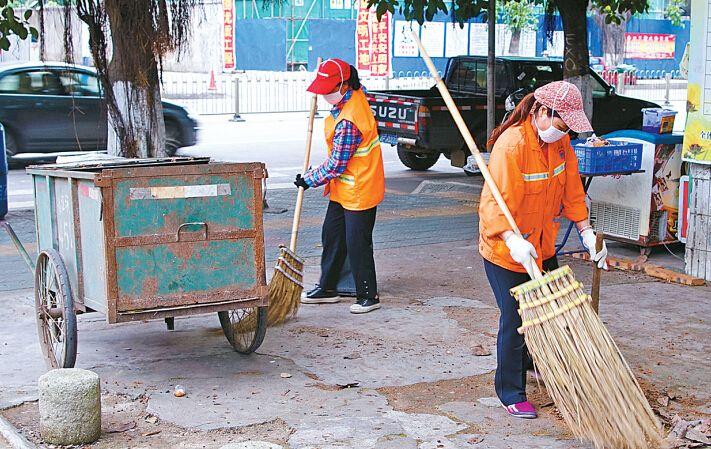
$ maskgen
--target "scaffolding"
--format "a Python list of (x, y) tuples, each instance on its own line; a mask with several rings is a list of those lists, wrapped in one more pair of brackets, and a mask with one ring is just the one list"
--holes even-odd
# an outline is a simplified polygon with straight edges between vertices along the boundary
[(270, 1), (267, 5), (261, 0), (235, 0), (235, 13), (236, 19), (281, 19), (286, 21), (286, 65), (288, 69), (293, 71), (304, 70), (308, 64), (309, 44), (309, 24), (310, 20), (328, 19), (355, 20), (357, 12), (357, 2), (353, 0), (293, 0), (279, 4)]

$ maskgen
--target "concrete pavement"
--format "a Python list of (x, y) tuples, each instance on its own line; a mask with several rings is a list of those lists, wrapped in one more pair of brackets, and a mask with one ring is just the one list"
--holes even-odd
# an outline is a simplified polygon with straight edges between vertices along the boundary
[[(530, 422), (508, 418), (496, 400), (492, 386), (498, 313), (477, 252), (477, 201), (481, 187), (481, 177), (468, 178), (442, 161), (429, 173), (407, 171), (385, 147), (388, 194), (379, 209), (374, 238), (383, 309), (361, 317), (348, 314), (348, 301), (328, 306), (302, 306), (297, 319), (269, 331), (258, 353), (242, 357), (231, 350), (214, 315), (176, 319), (176, 330), (168, 333), (162, 321), (107, 326), (101, 314), (80, 315), (78, 367), (95, 370), (103, 380), (104, 435), (92, 448), (220, 448), (225, 444), (251, 440), (267, 441), (293, 449), (369, 448), (402, 449), (459, 448), (590, 448), (574, 440), (558, 417), (543, 387), (529, 380), (529, 397), (541, 410), (541, 418)], [(612, 271), (603, 275), (601, 314), (657, 411), (665, 422), (677, 415), (687, 419), (711, 417), (710, 344), (711, 289), (660, 283), (639, 273)], [(0, 330), (0, 410), (30, 440), (37, 441), (36, 379), (44, 372), (34, 321), (32, 279), (5, 235), (0, 231), (0, 303), (6, 317)], [(202, 137), (201, 145), (184, 153), (238, 161), (265, 160), (270, 171), (269, 206), (288, 209), (288, 213), (265, 216), (266, 252), (269, 267), (290, 232), (294, 195), (290, 182), (299, 169), (306, 118), (296, 116), (279, 121), (257, 120), (244, 127), (209, 118), (214, 133)], [(307, 192), (298, 254), (307, 258), (306, 281), (308, 286), (318, 278), (320, 228), (327, 201), (315, 189)], [(31, 251), (34, 243), (34, 212), (14, 210), (8, 218)], [(591, 267), (583, 262), (567, 259), (584, 285), (590, 284)], [(11, 173), (11, 200), (20, 199), (26, 177)], [(314, 162), (325, 156), (322, 139), (316, 136)], [(181, 399), (171, 395), (175, 384), (183, 385), (189, 394)]]
[[(302, 306), (297, 319), (282, 327), (269, 329), (263, 346), (253, 356), (240, 356), (230, 349), (214, 315), (177, 319), (175, 332), (167, 332), (162, 321), (108, 326), (100, 314), (80, 315), (78, 366), (96, 371), (101, 376), (105, 402), (104, 435), (93, 447), (218, 448), (227, 443), (249, 440), (269, 441), (289, 448), (508, 448), (523, 445), (534, 448), (590, 448), (574, 440), (558, 418), (543, 388), (531, 380), (528, 387), (531, 400), (540, 407), (542, 418), (531, 422), (508, 418), (495, 399), (492, 385), (498, 312), (476, 251), (475, 193), (480, 187), (480, 178), (444, 179), (417, 194), (406, 193), (416, 181), (410, 179), (390, 182), (390, 192), (380, 209), (375, 238), (380, 290), (385, 308), (362, 317), (348, 314), (348, 301), (328, 306)], [(604, 274), (600, 313), (661, 416), (705, 417), (711, 414), (711, 382), (708, 378), (711, 289), (659, 283), (640, 274), (614, 271)], [(0, 273), (5, 286), (13, 288), (0, 294), (7, 321), (0, 329), (0, 380), (2, 391), (0, 408), (21, 404), (2, 413), (31, 439), (36, 439), (36, 378), (44, 372), (34, 325), (32, 292)], [(319, 229), (326, 201), (317, 192), (308, 192), (299, 253), (307, 257), (306, 283), (318, 279)], [(278, 244), (287, 238), (291, 219), (290, 213), (265, 217), (267, 257), (273, 258)], [(582, 283), (590, 285), (591, 266), (568, 258)], [(273, 205), (290, 207), (293, 191), (271, 191)], [(176, 383), (185, 386), (188, 396), (177, 399), (171, 394)]]

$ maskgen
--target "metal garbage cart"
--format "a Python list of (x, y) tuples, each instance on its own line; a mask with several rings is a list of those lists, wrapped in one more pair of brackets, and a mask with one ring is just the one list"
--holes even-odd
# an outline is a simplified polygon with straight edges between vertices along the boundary
[(237, 352), (250, 353), (258, 348), (265, 336), (267, 296), (264, 255), (262, 208), (262, 181), (267, 175), (263, 163), (210, 163), (209, 158), (127, 159), (78, 164), (57, 164), (31, 167), (26, 171), (33, 176), (38, 253), (35, 269), (35, 301), (38, 332), (43, 353), (49, 368), (71, 367), (75, 364), (77, 343), (77, 313), (95, 311), (105, 314), (108, 324), (164, 318), (170, 330), (174, 325), (173, 317), (217, 312), (225, 336)]

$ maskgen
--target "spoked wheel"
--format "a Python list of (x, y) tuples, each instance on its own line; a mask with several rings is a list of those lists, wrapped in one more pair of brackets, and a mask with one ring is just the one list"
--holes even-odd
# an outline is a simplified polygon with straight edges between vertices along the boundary
[(77, 347), (77, 323), (74, 309), (72, 293), (66, 268), (60, 255), (54, 248), (40, 252), (35, 269), (35, 305), (38, 334), (42, 351), (49, 369), (64, 368), (71, 368), (75, 366)]
[(243, 354), (249, 354), (253, 352), (262, 344), (267, 328), (267, 311), (266, 307), (254, 307), (250, 308), (218, 312), (219, 319), (224, 333), (227, 339), (236, 351)]

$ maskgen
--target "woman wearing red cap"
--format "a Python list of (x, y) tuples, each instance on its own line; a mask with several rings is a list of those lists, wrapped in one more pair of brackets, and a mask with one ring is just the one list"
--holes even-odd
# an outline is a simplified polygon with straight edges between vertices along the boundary
[(568, 134), (571, 130), (577, 133), (592, 131), (592, 127), (584, 113), (582, 98), (578, 88), (564, 80), (545, 85), (523, 99), (505, 122), (494, 130), (488, 144), (492, 150), (489, 163), (489, 169), (523, 236), (514, 233), (487, 187), (483, 189), (480, 205), (480, 238), (479, 249), (484, 261), (486, 273), (501, 313), (497, 341), (497, 368), (495, 376), (495, 392), (510, 415), (522, 418), (536, 418), (536, 410), (527, 400), (525, 389), (527, 369), (533, 366), (523, 338), (516, 330), (522, 325), (516, 301), (509, 292), (511, 288), (529, 280), (525, 267), (534, 259), (540, 269), (548, 271), (559, 267), (555, 256), (555, 244), (562, 217), (576, 223), (585, 247), (599, 267), (606, 267), (607, 247), (597, 253), (595, 249), (596, 235), (589, 223), (584, 190), (578, 173), (578, 162), (571, 146)]
[(357, 299), (350, 309), (351, 313), (365, 313), (380, 308), (377, 287), (372, 237), (377, 207), (384, 197), (385, 187), (383, 164), (376, 122), (361, 86), (356, 68), (337, 58), (324, 61), (318, 68), (316, 80), (309, 86), (308, 91), (320, 95), (333, 106), (325, 122), (325, 134), (328, 147), (328, 159), (318, 167), (296, 177), (295, 185), (305, 189), (325, 185), (324, 195), (329, 195), (329, 203), (322, 230), (322, 244), (321, 275), (319, 283), (302, 297), (302, 303), (310, 304), (338, 302), (339, 298), (336, 288), (344, 262), (348, 258), (355, 283)]

